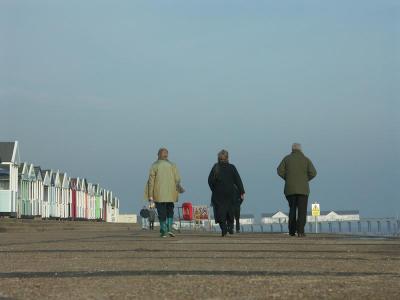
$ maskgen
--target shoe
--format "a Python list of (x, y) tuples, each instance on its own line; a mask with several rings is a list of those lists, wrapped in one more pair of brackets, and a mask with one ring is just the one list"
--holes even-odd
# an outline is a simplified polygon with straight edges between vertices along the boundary
[(236, 230), (236, 232), (238, 235), (241, 231), (240, 230)]
[(290, 236), (296, 236), (296, 234), (294, 233), (289, 233)]
[(173, 222), (173, 218), (168, 218), (167, 221), (167, 232), (170, 237), (175, 237), (175, 233), (174, 235), (172, 226)]
[(303, 233), (298, 233), (298, 237), (304, 237), (307, 236)]
[(222, 223), (218, 224), (220, 225), (221, 232), (221, 236), (224, 237), (226, 236), (228, 232), (228, 228), (227, 228), (226, 224)]
[(160, 221), (160, 237), (165, 238), (166, 236), (166, 222), (164, 222)]

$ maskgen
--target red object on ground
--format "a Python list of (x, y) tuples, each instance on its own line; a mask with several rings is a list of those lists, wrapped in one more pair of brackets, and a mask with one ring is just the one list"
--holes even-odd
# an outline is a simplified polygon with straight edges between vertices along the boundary
[(189, 221), (193, 220), (193, 210), (192, 203), (188, 202), (186, 202), (182, 204), (182, 209), (183, 219), (187, 221)]

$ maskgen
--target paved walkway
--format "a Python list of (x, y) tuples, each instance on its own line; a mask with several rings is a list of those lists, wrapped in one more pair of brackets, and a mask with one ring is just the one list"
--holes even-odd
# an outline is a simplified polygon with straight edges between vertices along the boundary
[(301, 239), (281, 234), (243, 234), (222, 238), (213, 233), (189, 232), (180, 234), (175, 238), (161, 239), (156, 232), (140, 231), (137, 226), (116, 224), (45, 221), (24, 221), (0, 220), (0, 299), (55, 299), (140, 299), (245, 299), (287, 298), (366, 299), (400, 299), (400, 239), (360, 238), (333, 235), (311, 236)]

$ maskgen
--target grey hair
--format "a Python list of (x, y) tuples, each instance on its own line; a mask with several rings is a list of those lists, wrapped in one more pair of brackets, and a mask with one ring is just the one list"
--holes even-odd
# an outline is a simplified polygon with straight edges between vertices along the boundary
[(229, 162), (229, 154), (227, 150), (224, 149), (222, 150), (218, 153), (218, 162)]
[(300, 143), (293, 143), (292, 146), (292, 150), (295, 150), (302, 151), (302, 147)]

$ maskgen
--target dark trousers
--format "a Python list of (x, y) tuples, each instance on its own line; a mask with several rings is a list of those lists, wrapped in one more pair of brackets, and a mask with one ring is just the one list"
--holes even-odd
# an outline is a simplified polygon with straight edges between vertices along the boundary
[(154, 230), (154, 221), (150, 221), (149, 224), (150, 230)]
[(158, 215), (158, 218), (160, 222), (166, 222), (166, 219), (169, 218), (173, 218), (174, 214), (174, 203), (172, 202), (155, 202)]
[(289, 234), (293, 235), (297, 232), (299, 234), (304, 234), (304, 229), (306, 222), (307, 215), (308, 195), (288, 195), (286, 197), (289, 204), (290, 209), (289, 216), (289, 221), (288, 225), (289, 229)]
[(221, 230), (223, 234), (227, 233), (229, 231), (231, 232), (233, 229), (234, 224), (234, 220), (230, 214), (228, 213), (226, 214), (220, 214), (220, 218), (219, 223)]
[(234, 206), (234, 218), (236, 222), (236, 231), (240, 231), (240, 218), (241, 206), (242, 205), (238, 204)]

